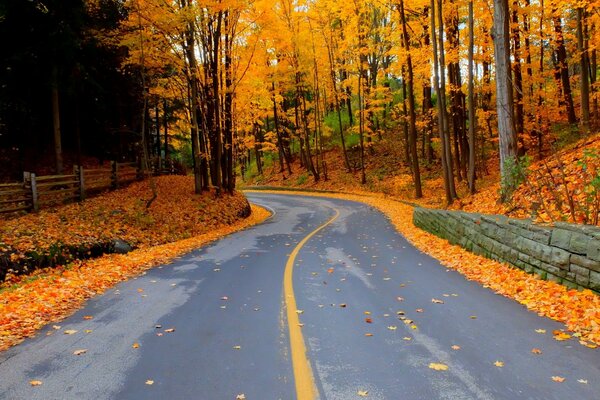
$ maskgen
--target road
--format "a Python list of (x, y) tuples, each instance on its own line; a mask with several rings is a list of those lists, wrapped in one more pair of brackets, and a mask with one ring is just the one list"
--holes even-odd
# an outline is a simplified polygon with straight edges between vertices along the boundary
[[(539, 316), (446, 268), (410, 245), (381, 213), (366, 205), (349, 201), (251, 192), (249, 199), (274, 211), (274, 215), (264, 223), (229, 236), (127, 282), (119, 284), (64, 321), (43, 329), (38, 336), (0, 354), (0, 399), (203, 399), (212, 400), (329, 399), (600, 399), (600, 350), (587, 349), (573, 340), (557, 342), (551, 332), (564, 326)], [(448, 370), (432, 370), (430, 363), (444, 364)], [(41, 380), (41, 386), (30, 386), (30, 380)], [(552, 381), (552, 376), (566, 378), (563, 382)]]

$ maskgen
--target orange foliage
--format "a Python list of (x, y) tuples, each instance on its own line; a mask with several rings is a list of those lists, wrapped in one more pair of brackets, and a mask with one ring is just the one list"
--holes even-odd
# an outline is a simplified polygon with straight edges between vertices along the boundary
[[(110, 254), (93, 260), (78, 261), (67, 267), (39, 270), (28, 276), (0, 286), (0, 351), (20, 342), (26, 337), (33, 336), (37, 330), (47, 323), (62, 319), (81, 306), (86, 299), (103, 292), (117, 283), (137, 275), (154, 266), (170, 262), (174, 258), (226, 235), (262, 221), (269, 216), (269, 212), (259, 207), (253, 206), (251, 216), (228, 225), (224, 222), (218, 223), (222, 211), (230, 205), (231, 199), (226, 198), (213, 201), (204, 216), (207, 222), (193, 229), (194, 237), (152, 247), (148, 245), (125, 255)], [(172, 183), (174, 202), (186, 203), (185, 196), (177, 196), (177, 181), (181, 179), (183, 184), (188, 178), (169, 178), (160, 179), (159, 186), (166, 188), (168, 182)], [(175, 214), (181, 214), (184, 209), (193, 217), (195, 212), (180, 206), (169, 210)], [(124, 201), (126, 196), (122, 193), (118, 196)], [(158, 203), (157, 208), (164, 209)], [(239, 193), (236, 197), (243, 198)]]
[(222, 201), (215, 201), (213, 194), (193, 195), (193, 178), (182, 176), (164, 176), (155, 178), (158, 198), (146, 209), (146, 202), (152, 195), (148, 181), (138, 182), (126, 188), (87, 200), (79, 204), (72, 204), (6, 221), (0, 225), (0, 251), (11, 255), (12, 260), (32, 269), (45, 257), (53, 257), (51, 264), (62, 261), (67, 262), (79, 257), (75, 252), (82, 248), (84, 253), (97, 246), (105, 247), (118, 238), (127, 242), (135, 248), (144, 248), (187, 238), (204, 233), (215, 227), (232, 223), (240, 217), (247, 206), (247, 200), (239, 193), (232, 196), (224, 195)]

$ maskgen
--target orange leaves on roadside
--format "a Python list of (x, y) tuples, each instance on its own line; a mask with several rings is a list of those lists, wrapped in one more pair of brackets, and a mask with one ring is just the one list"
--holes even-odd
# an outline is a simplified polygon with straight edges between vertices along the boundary
[[(378, 209), (387, 215), (398, 230), (416, 247), (439, 260), (447, 268), (456, 270), (467, 278), (478, 282), (499, 294), (517, 301), (536, 313), (564, 323), (567, 329), (580, 335), (579, 339), (594, 346), (600, 344), (600, 296), (589, 290), (577, 291), (551, 281), (542, 280), (517, 268), (471, 253), (461, 247), (450, 244), (445, 240), (419, 229), (412, 224), (413, 206), (393, 201), (382, 195), (372, 194), (368, 196), (347, 194), (328, 194), (327, 197), (341, 198), (366, 203)], [(545, 334), (545, 329), (536, 329), (536, 333)], [(311, 195), (320, 196), (311, 193), (301, 192), (307, 196)], [(478, 319), (473, 314), (470, 319)]]
[[(201, 232), (197, 226), (193, 233), (204, 232), (195, 236), (175, 242), (135, 250), (127, 254), (110, 254), (94, 259), (73, 263), (68, 269), (61, 267), (37, 271), (27, 277), (2, 284), (0, 289), (0, 351), (20, 342), (23, 338), (31, 336), (40, 328), (50, 322), (60, 320), (82, 305), (85, 300), (108, 289), (117, 283), (135, 276), (152, 267), (169, 261), (175, 257), (188, 252), (221, 237), (262, 221), (271, 214), (264, 209), (252, 205), (252, 213), (250, 217), (227, 226), (228, 218), (220, 225), (216, 227), (210, 223), (206, 224)], [(175, 206), (171, 211), (175, 212), (186, 207)], [(86, 329), (84, 333), (92, 333), (91, 329)], [(158, 199), (151, 208), (158, 206)], [(193, 186), (190, 181), (190, 192)], [(62, 328), (56, 324), (57, 330)], [(78, 208), (83, 206), (73, 205)]]

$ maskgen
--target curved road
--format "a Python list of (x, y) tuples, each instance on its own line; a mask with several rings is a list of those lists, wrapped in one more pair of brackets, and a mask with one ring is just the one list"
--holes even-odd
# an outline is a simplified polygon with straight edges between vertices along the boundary
[[(212, 400), (329, 399), (596, 399), (600, 398), (600, 351), (584, 348), (574, 340), (557, 342), (551, 333), (563, 325), (539, 316), (446, 268), (411, 246), (381, 213), (361, 203), (297, 196), (249, 193), (250, 200), (276, 211), (267, 222), (225, 238), (116, 287), (88, 302), (85, 308), (58, 324), (59, 329), (48, 326), (37, 337), (0, 354), (0, 399), (203, 399)], [(449, 369), (440, 371), (429, 368), (430, 363), (446, 364)], [(29, 380), (41, 380), (43, 385), (32, 387)], [(552, 376), (565, 377), (564, 383), (552, 381)], [(533, 355), (533, 347), (543, 351)], [(85, 348), (85, 354), (72, 354)]]

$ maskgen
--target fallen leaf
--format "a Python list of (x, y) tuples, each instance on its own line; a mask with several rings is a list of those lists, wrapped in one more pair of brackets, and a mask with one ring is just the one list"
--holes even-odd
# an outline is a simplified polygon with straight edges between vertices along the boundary
[(80, 350), (76, 350), (72, 353), (77, 356), (87, 353), (87, 349), (78, 349)]
[(154, 383), (154, 381), (152, 380), (148, 380), (144, 383), (147, 385), (153, 385)]
[(556, 382), (564, 382), (565, 380), (565, 378), (560, 376), (552, 376), (552, 380)]
[(137, 343), (133, 343), (132, 348), (136, 349), (140, 347), (139, 343), (135, 342)]
[(137, 291), (141, 293), (145, 291), (141, 288), (138, 288)]
[(400, 302), (404, 301), (404, 298), (399, 296), (395, 299)]
[(576, 381), (582, 384), (588, 384), (588, 380), (580, 379), (579, 379)]
[(365, 322), (368, 323), (372, 323), (372, 319), (370, 318), (365, 318)]
[(299, 314), (303, 314), (304, 311), (302, 310), (296, 310), (296, 313)]
[(418, 313), (423, 313), (424, 310), (420, 308), (417, 308), (416, 311)]
[(32, 380), (29, 382), (31, 386), (38, 386), (42, 385), (43, 382), (39, 380)]
[(245, 394), (239, 394), (237, 395), (235, 400), (245, 400), (246, 398)]
[(403, 337), (403, 340), (408, 341), (412, 340), (412, 338), (410, 337)]
[(537, 348), (533, 348), (531, 351), (531, 353), (536, 354), (542, 354), (542, 351), (541, 350)]
[(240, 350), (241, 348), (241, 346), (240, 345), (237, 345), (233, 346), (233, 349), (236, 350)]
[(448, 370), (448, 366), (444, 364), (440, 363), (430, 363), (428, 368), (439, 371), (443, 371)]
[(371, 312), (369, 311), (364, 311), (364, 314), (367, 315), (371, 315)]
[(554, 339), (558, 341), (565, 341), (570, 339), (571, 337), (571, 335), (561, 331), (555, 331), (553, 332), (554, 336)]
[(437, 304), (444, 304), (444, 301), (437, 299), (433, 298), (431, 301), (432, 303)]
[(477, 317), (478, 316), (472, 315), (468, 318), (473, 319), (477, 319)]
[(504, 367), (504, 362), (500, 361), (495, 361), (494, 364), (497, 367)]
[(358, 390), (357, 394), (362, 397), (367, 397), (368, 395), (368, 391)]
[(167, 328), (169, 329), (165, 329), (164, 332), (169, 333), (171, 333), (175, 331), (175, 328)]
[(457, 345), (454, 345), (450, 347), (454, 350), (460, 350), (461, 348), (461, 347)]
[(344, 303), (342, 303), (338, 305), (342, 308), (344, 308), (348, 306)]
[(87, 315), (82, 318), (85, 320), (89, 320), (93, 319), (93, 316)]
[(94, 331), (90, 329), (86, 329), (85, 331), (84, 329), (84, 333), (88, 334), (93, 332)]
[(54, 325), (51, 327), (55, 330), (60, 330), (61, 328), (61, 326), (55, 325)]
[(546, 332), (546, 330), (544, 329), (536, 329), (535, 332), (541, 334), (545, 334)]
[(389, 326), (387, 327), (389, 330), (393, 330), (393, 331), (397, 330), (397, 327), (395, 326)]
[(392, 278), (386, 277), (382, 279), (385, 281), (388, 281)]
[(73, 329), (69, 330), (66, 330), (65, 329), (64, 334), (71, 335), (77, 333), (77, 330), (72, 330)]
[(582, 340), (580, 340), (579, 343), (584, 346), (589, 348), (594, 349), (598, 348), (598, 345)]
[(331, 267), (327, 269), (327, 271), (330, 275), (331, 274), (334, 272), (334, 268)]
[(221, 297), (221, 300), (226, 301), (229, 299), (228, 296), (225, 296)]
[(365, 336), (370, 337), (374, 336), (373, 335), (372, 333), (365, 333)]

